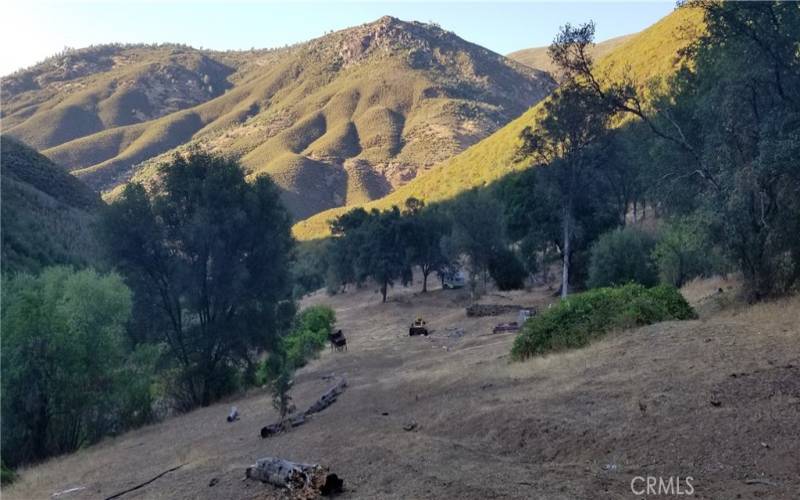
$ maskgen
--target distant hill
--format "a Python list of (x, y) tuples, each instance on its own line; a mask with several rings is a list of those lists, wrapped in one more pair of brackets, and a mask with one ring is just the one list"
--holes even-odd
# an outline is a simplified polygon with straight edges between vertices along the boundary
[[(415, 197), (428, 203), (447, 200), (471, 188), (485, 186), (512, 172), (529, 167), (525, 162), (514, 162), (514, 156), (520, 144), (519, 136), (523, 128), (534, 123), (542, 105), (538, 104), (490, 136), (459, 154), (443, 162), (430, 171), (383, 198), (363, 205), (367, 209), (375, 208), (384, 209), (396, 205), (401, 206), (408, 197)], [(642, 88), (651, 79), (669, 76), (677, 69), (679, 62), (679, 50), (688, 45), (693, 38), (692, 32), (702, 26), (702, 16), (699, 11), (687, 8), (679, 8), (652, 26), (637, 34), (598, 61), (597, 68), (599, 73), (612, 80), (620, 77), (627, 67)], [(318, 238), (330, 235), (327, 221), (353, 208), (354, 207), (329, 210), (296, 224), (293, 229), (296, 236), (303, 240)]]
[(269, 173), (284, 190), (284, 200), (298, 220), (328, 208), (366, 202), (386, 195), (428, 169), (491, 134), (547, 95), (555, 85), (550, 76), (466, 41), (436, 26), (384, 17), (375, 22), (329, 34), (308, 42), (279, 50), (226, 53), (203, 51), (181, 46), (106, 46), (71, 52), (4, 79), (4, 124), (8, 134), (26, 141), (100, 191), (109, 193), (133, 177), (145, 181), (154, 173), (153, 165), (171, 152), (195, 144), (240, 158), (250, 174)]
[[(532, 68), (546, 72), (555, 77), (558, 77), (558, 69), (551, 60), (548, 54), (548, 47), (536, 47), (520, 50), (507, 54), (507, 57)], [(589, 52), (595, 60), (599, 60), (618, 48), (625, 43), (634, 38), (637, 34), (630, 34), (609, 39), (594, 45)]]
[(2, 272), (24, 271), (35, 272), (47, 265), (62, 264), (81, 265), (95, 260), (97, 246), (93, 229), (97, 214), (102, 204), (98, 195), (80, 181), (36, 151), (2, 134), (0, 138), (0, 195), (2, 199), (2, 232), (0, 236), (2, 240)]

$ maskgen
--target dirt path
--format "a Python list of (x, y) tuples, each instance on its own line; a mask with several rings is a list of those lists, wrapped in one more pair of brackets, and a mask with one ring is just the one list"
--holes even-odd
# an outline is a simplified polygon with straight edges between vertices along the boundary
[[(467, 319), (458, 292), (435, 291), (424, 297), (396, 288), (389, 304), (380, 304), (378, 295), (368, 290), (332, 297), (317, 294), (305, 303), (331, 303), (348, 338), (348, 353), (325, 353), (298, 374), (293, 393), (298, 408), (304, 408), (332, 383), (323, 376), (345, 375), (350, 385), (337, 403), (292, 432), (264, 440), (257, 437), (260, 427), (277, 419), (267, 394), (259, 389), (236, 401), (242, 419), (234, 424), (225, 423), (229, 401), (151, 426), (22, 472), (21, 482), (2, 492), (7, 499), (50, 498), (54, 493), (72, 488), (86, 487), (57, 498), (104, 498), (149, 479), (176, 465), (186, 465), (121, 498), (188, 499), (276, 498), (273, 488), (242, 479), (245, 467), (260, 457), (272, 455), (300, 461), (327, 464), (345, 479), (345, 498), (634, 498), (629, 485), (635, 476), (691, 476), (697, 498), (800, 498), (800, 308), (798, 297), (744, 309), (732, 308), (697, 321), (670, 322), (611, 335), (585, 349), (543, 357), (523, 363), (509, 363), (508, 354), (514, 335), (489, 336), (494, 323), (515, 317)], [(485, 297), (484, 302), (513, 302), (545, 306), (552, 298), (542, 292)], [(429, 339), (406, 336), (407, 323), (416, 316), (426, 317), (435, 332)], [(419, 425), (411, 432), (402, 429), (410, 420)]]

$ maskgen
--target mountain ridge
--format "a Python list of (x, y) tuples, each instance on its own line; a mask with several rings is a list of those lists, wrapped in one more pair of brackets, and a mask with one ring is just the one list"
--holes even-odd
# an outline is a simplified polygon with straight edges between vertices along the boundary
[[(131, 179), (146, 181), (154, 176), (155, 164), (193, 144), (240, 159), (250, 176), (269, 173), (284, 191), (284, 201), (298, 220), (328, 208), (367, 201), (386, 195), (427, 169), (484, 138), (546, 96), (556, 84), (546, 73), (534, 70), (467, 41), (434, 25), (404, 21), (386, 16), (374, 22), (338, 31), (283, 49), (250, 53), (211, 53), (171, 45), (157, 49), (170, 70), (196, 83), (170, 88), (174, 111), (144, 120), (110, 121), (113, 126), (101, 128), (95, 118), (107, 100), (95, 96), (114, 96), (110, 88), (97, 89), (107, 72), (83, 83), (86, 88), (67, 97), (92, 95), (82, 101), (34, 99), (35, 89), (11, 96), (9, 134), (30, 144), (44, 146), (42, 152), (112, 199), (119, 186)], [(126, 76), (141, 66), (129, 64), (113, 70)], [(73, 124), (67, 141), (58, 133), (67, 123)], [(202, 96), (188, 91), (200, 89), (206, 80), (213, 82)], [(218, 70), (213, 77), (204, 68), (211, 65)], [(112, 116), (128, 116), (125, 108)], [(36, 125), (45, 121), (51, 128)]]
[[(506, 54), (507, 57), (532, 68), (547, 72), (556, 78), (560, 75), (557, 67), (551, 60), (548, 53), (549, 46), (522, 49)], [(611, 38), (595, 44), (588, 53), (596, 60), (601, 59), (622, 45), (635, 37), (639, 33), (633, 33)]]

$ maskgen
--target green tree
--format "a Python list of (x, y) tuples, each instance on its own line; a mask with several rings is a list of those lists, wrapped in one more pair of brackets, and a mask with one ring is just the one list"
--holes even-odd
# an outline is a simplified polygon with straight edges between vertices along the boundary
[(470, 275), (470, 288), (473, 299), (477, 296), (477, 284), (478, 277), (483, 276), (485, 281), (490, 260), (501, 248), (505, 248), (507, 241), (503, 220), (503, 207), (489, 192), (475, 190), (465, 193), (453, 202), (449, 208), (452, 225), (452, 235), (449, 244), (457, 255), (452, 257), (455, 261), (459, 255), (467, 259), (465, 263)]
[(591, 247), (591, 253), (587, 285), (592, 288), (621, 285), (631, 282), (638, 283), (648, 287), (656, 285), (658, 281), (658, 274), (652, 255), (657, 241), (649, 234), (637, 228), (631, 226), (612, 230), (600, 236)]
[(362, 235), (358, 249), (356, 265), (360, 277), (373, 279), (380, 287), (382, 302), (386, 303), (388, 286), (392, 286), (396, 280), (410, 281), (410, 267), (407, 260), (401, 214), (396, 206), (390, 210), (382, 212), (373, 210), (368, 221), (359, 228)]
[(162, 331), (173, 359), (181, 366), (183, 384), (191, 404), (205, 406), (229, 386), (226, 377), (239, 362), (253, 367), (252, 354), (258, 349), (269, 348), (288, 321), (280, 304), (290, 298), (290, 254), (293, 243), (290, 232), (290, 219), (280, 201), (278, 190), (269, 178), (263, 176), (248, 184), (240, 167), (236, 162), (195, 150), (184, 156), (176, 155), (170, 163), (161, 165), (159, 182), (149, 194), (141, 184), (129, 184), (118, 199), (105, 211), (104, 226), (109, 248), (137, 293), (150, 298), (146, 303), (159, 305), (150, 315), (162, 315), (168, 327)]
[(357, 275), (356, 262), (365, 231), (359, 231), (362, 225), (369, 220), (370, 214), (362, 208), (356, 208), (330, 221), (330, 227), (333, 238), (327, 249), (326, 256), (326, 265), (327, 269), (326, 280), (328, 290), (331, 294), (345, 288), (348, 284), (358, 284), (362, 283)]
[(131, 293), (117, 274), (101, 275), (90, 269), (77, 272), (65, 267), (46, 268), (39, 276), (21, 274), (2, 283), (2, 446), (4, 463), (11, 465), (43, 459), (51, 455), (72, 451), (105, 435), (146, 420), (149, 415), (151, 371), (141, 369), (146, 366), (128, 354), (125, 344), (124, 330), (131, 313)]
[[(601, 82), (592, 71), (590, 59), (572, 43), (564, 44), (556, 58), (567, 74), (568, 79), (605, 102), (614, 114), (629, 114), (638, 117), (652, 131), (654, 159), (658, 166), (652, 191), (673, 214), (698, 213), (709, 221), (709, 236), (718, 242), (743, 273), (750, 298), (754, 300), (792, 289), (800, 279), (800, 221), (797, 216), (800, 197), (797, 193), (800, 176), (795, 160), (800, 150), (798, 127), (800, 111), (800, 60), (797, 56), (797, 41), (800, 37), (800, 9), (792, 2), (720, 2), (700, 0), (685, 3), (703, 11), (705, 29), (685, 52), (686, 62), (669, 84), (668, 90), (646, 107), (630, 78), (616, 83)], [(588, 28), (565, 34), (564, 40), (580, 40)]]
[[(442, 239), (450, 230), (449, 220), (442, 211), (430, 208), (424, 209), (424, 203), (414, 201), (410, 205), (407, 201), (406, 207), (414, 206), (405, 213), (403, 218), (404, 226), (404, 238), (407, 251), (407, 259), (409, 264), (419, 266), (423, 276), (422, 293), (427, 292), (428, 277), (432, 272), (442, 270), (449, 262), (441, 246)], [(408, 200), (416, 200), (412, 198)]]
[(488, 271), (497, 286), (499, 290), (516, 290), (524, 288), (524, 282), (526, 274), (526, 270), (523, 263), (514, 252), (506, 248), (501, 248), (496, 251), (494, 255), (490, 258), (488, 265)]
[(360, 284), (370, 278), (379, 285), (383, 303), (387, 300), (388, 287), (399, 279), (406, 283), (410, 280), (410, 265), (408, 260), (404, 222), (400, 211), (397, 207), (381, 212), (374, 208), (370, 213), (358, 208), (331, 221), (331, 227), (334, 240), (329, 257), (329, 273), (336, 282), (336, 286), (350, 282)]
[(675, 217), (668, 221), (661, 232), (660, 238), (653, 252), (653, 256), (658, 268), (660, 281), (679, 287), (691, 279), (698, 276), (708, 276), (724, 270), (725, 266), (724, 260), (718, 253), (709, 240), (708, 222), (696, 217)]
[[(544, 106), (545, 112), (539, 119), (536, 127), (526, 127), (522, 133), (523, 144), (519, 152), (522, 157), (529, 158), (540, 168), (547, 168), (547, 174), (540, 177), (544, 181), (548, 181), (555, 191), (560, 207), (562, 269), (561, 292), (563, 298), (569, 293), (570, 277), (570, 266), (572, 259), (576, 212), (583, 208), (579, 205), (580, 195), (600, 179), (600, 172), (606, 161), (604, 147), (604, 141), (610, 116), (604, 102), (592, 93), (584, 91), (581, 86), (568, 82), (564, 87), (560, 88)], [(571, 43), (590, 44), (590, 39)], [(557, 38), (554, 47), (560, 43)]]

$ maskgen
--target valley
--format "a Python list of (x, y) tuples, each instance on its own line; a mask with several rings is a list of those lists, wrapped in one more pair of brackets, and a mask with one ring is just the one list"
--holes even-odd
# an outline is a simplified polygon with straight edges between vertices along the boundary
[[(70, 4), (69, 15), (53, 5), (31, 24), (26, 7), (9, 9), (9, 26), (55, 37), (88, 36), (85, 48), (68, 48), (2, 78), (0, 110), (0, 359), (3, 499), (308, 499), (331, 495), (354, 499), (489, 498), (607, 499), (668, 495), (701, 498), (795, 498), (800, 490), (800, 38), (800, 2), (686, 2), (677, 4), (581, 4), (578, 25), (570, 4), (429, 5), (410, 1), (394, 8), (356, 3), (198, 3), (190, 9), (152, 3)], [(136, 35), (109, 21), (126, 9)], [(35, 46), (13, 47), (32, 62)], [(109, 25), (119, 42), (100, 40)]]
[[(468, 301), (460, 291), (439, 290), (420, 296), (418, 288), (396, 289), (387, 305), (370, 288), (331, 297), (318, 293), (304, 300), (303, 305), (331, 304), (348, 339), (348, 352), (323, 351), (320, 358), (298, 372), (292, 394), (298, 408), (304, 408), (333, 383), (328, 377), (345, 377), (349, 385), (336, 403), (293, 431), (262, 440), (258, 429), (278, 419), (263, 389), (173, 418), (20, 471), (20, 480), (2, 493), (8, 499), (46, 498), (72, 488), (83, 488), (58, 498), (105, 498), (180, 464), (181, 468), (122, 498), (175, 499), (214, 498), (286, 498), (272, 486), (244, 480), (244, 469), (264, 455), (327, 465), (344, 479), (344, 498), (623, 498), (631, 495), (631, 480), (637, 476), (691, 476), (697, 498), (790, 498), (800, 487), (795, 454), (800, 442), (796, 429), (800, 400), (800, 352), (797, 345), (800, 306), (796, 297), (748, 308), (731, 301), (737, 283), (712, 280), (694, 282), (683, 291), (702, 316), (696, 321), (663, 323), (614, 333), (584, 349), (513, 363), (507, 357), (515, 334), (490, 334), (494, 323), (514, 319), (516, 315), (467, 319), (463, 309)], [(531, 292), (489, 293), (481, 302), (532, 305), (543, 311), (555, 299), (543, 288)], [(407, 337), (407, 325), (416, 315), (425, 318), (434, 332), (428, 337)], [(234, 404), (242, 414), (240, 420), (229, 424), (224, 419)], [(418, 424), (412, 432), (402, 429), (409, 421)]]

